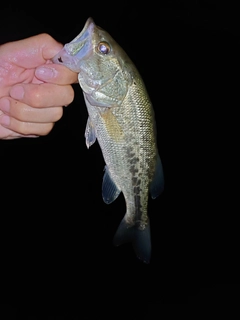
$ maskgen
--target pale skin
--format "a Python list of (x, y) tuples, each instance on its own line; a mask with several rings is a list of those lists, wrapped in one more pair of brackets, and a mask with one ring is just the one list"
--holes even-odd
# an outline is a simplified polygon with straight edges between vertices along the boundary
[(77, 74), (73, 72), (61, 65), (56, 65), (51, 62), (51, 58), (62, 49), (62, 45), (47, 34), (40, 34), (21, 40), (7, 43), (0, 46), (0, 139), (12, 139), (24, 137), (37, 137), (47, 135), (52, 129), (54, 125), (63, 115), (63, 107), (69, 105), (74, 99), (73, 83), (77, 83)]

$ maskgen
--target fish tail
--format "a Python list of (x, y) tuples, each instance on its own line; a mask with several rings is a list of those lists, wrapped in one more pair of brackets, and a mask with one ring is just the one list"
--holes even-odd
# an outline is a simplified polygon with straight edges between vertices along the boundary
[(148, 220), (148, 223), (143, 230), (139, 229), (136, 225), (132, 226), (129, 226), (125, 220), (125, 218), (123, 218), (117, 230), (113, 240), (113, 244), (116, 246), (122, 245), (122, 244), (130, 242), (132, 245), (134, 250), (137, 257), (145, 263), (149, 263), (150, 262), (151, 254), (151, 242), (150, 225)]

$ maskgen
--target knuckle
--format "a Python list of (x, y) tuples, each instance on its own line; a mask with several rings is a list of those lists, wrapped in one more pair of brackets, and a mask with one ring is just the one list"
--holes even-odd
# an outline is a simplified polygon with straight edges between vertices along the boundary
[(49, 115), (52, 122), (56, 122), (57, 121), (62, 117), (63, 113), (63, 107), (61, 106), (62, 107), (57, 107), (51, 108), (51, 115)]
[(43, 40), (47, 42), (47, 41), (52, 39), (52, 38), (48, 33), (44, 33), (44, 32), (40, 34), (40, 38), (41, 36)]
[(28, 104), (33, 107), (37, 107), (35, 108), (41, 107), (42, 103), (42, 97), (41, 90), (40, 86), (32, 86), (31, 89), (32, 90), (28, 92)]
[(66, 100), (66, 105), (68, 105), (72, 103), (74, 99), (74, 91), (71, 85), (70, 86), (69, 85), (67, 89)]
[(60, 108), (56, 108), (56, 111), (55, 118), (57, 122), (60, 118), (61, 120), (61, 118), (63, 114), (63, 108), (62, 107)]
[(44, 136), (44, 135), (48, 135), (51, 131), (53, 129), (54, 123), (48, 123), (50, 124), (46, 124), (44, 127), (44, 131), (43, 129), (41, 133), (39, 133), (39, 135)]

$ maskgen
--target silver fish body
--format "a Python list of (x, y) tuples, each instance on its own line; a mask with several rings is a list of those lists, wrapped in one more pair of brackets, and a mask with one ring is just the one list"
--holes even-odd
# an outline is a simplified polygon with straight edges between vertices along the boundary
[(143, 81), (137, 69), (125, 52), (106, 31), (98, 27), (90, 17), (80, 34), (68, 44), (53, 58), (53, 62), (62, 64), (78, 73), (78, 80), (83, 92), (89, 116), (85, 132), (86, 142), (88, 148), (97, 140), (100, 146), (106, 164), (102, 184), (102, 194), (104, 202), (109, 204), (115, 200), (122, 191), (126, 204), (126, 213), (114, 237), (114, 244), (119, 245), (126, 242), (131, 242), (138, 258), (147, 263), (151, 260), (151, 240), (148, 213), (148, 198), (150, 193), (152, 198), (156, 198), (164, 189), (164, 179), (162, 166), (157, 147), (156, 127), (153, 108)]

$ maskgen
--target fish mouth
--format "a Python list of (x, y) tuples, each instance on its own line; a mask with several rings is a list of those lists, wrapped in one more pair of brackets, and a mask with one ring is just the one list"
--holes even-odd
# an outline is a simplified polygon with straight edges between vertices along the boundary
[(83, 35), (85, 35), (85, 33), (87, 33), (94, 28), (95, 24), (93, 18), (91, 17), (89, 17), (86, 22), (82, 30), (71, 42), (72, 44), (72, 42), (81, 41), (81, 38), (85, 39), (83, 38), (87, 37)]
[(69, 43), (65, 44), (62, 50), (58, 54), (53, 57), (52, 61), (57, 64), (62, 64), (70, 69), (75, 72), (79, 73), (81, 69), (80, 67), (81, 61), (89, 57), (92, 51), (92, 45), (91, 41), (93, 32), (96, 25), (91, 17), (89, 17), (86, 22), (81, 32)]
[[(72, 55), (74, 55), (76, 54), (76, 50), (81, 50), (81, 45), (83, 46), (87, 39), (92, 33), (95, 26), (95, 24), (92, 18), (90, 17), (89, 17), (86, 22), (81, 32), (69, 43), (65, 45), (68, 51), (67, 52)], [(79, 43), (80, 47), (79, 49), (76, 45), (76, 43)], [(75, 48), (74, 46), (75, 44)]]

